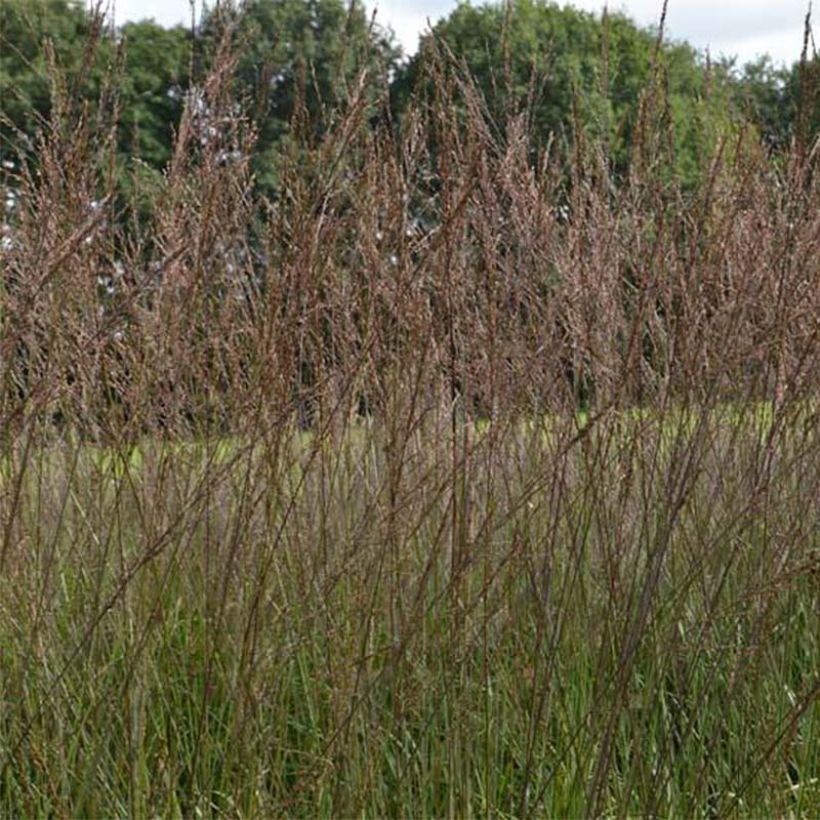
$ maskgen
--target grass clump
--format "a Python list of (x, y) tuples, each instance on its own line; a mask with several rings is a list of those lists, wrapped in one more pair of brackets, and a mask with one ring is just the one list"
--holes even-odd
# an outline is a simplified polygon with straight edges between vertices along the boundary
[[(583, 140), (533, 157), (521, 117), (491, 129), (475, 86), (439, 55), (402, 131), (353, 94), (322, 132), (283, 160), (281, 197), (260, 202), (246, 160), (254, 132), (232, 100), (232, 59), (226, 54), (180, 125), (175, 153), (145, 224), (106, 185), (107, 132), (80, 118), (43, 131), (36, 164), (21, 174), (13, 244), (5, 248), (0, 289), (0, 701), (0, 814), (12, 816), (348, 816), (812, 816), (820, 810), (818, 718), (820, 517), (818, 149), (801, 143), (773, 162), (750, 141), (717, 146), (697, 191), (675, 185), (656, 133), (624, 180), (610, 177), (605, 151)], [(198, 140), (202, 117), (213, 118), (211, 141)], [(229, 145), (239, 158), (229, 169), (219, 158)]]

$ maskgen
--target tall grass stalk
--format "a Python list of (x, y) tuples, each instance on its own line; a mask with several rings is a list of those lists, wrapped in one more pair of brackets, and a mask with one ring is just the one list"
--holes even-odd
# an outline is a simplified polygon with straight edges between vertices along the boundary
[(124, 194), (111, 173), (116, 100), (95, 119), (59, 94), (35, 158), (10, 183), (21, 193), (0, 281), (0, 810), (2, 816), (693, 816), (815, 816), (820, 810), (820, 598), (820, 343), (820, 196), (817, 143), (772, 160), (742, 131), (717, 141), (695, 191), (670, 178), (664, 138), (649, 128), (655, 97), (648, 94), (640, 149), (626, 179), (612, 179), (604, 151), (586, 138), (533, 155), (525, 114), (492, 128), (476, 86), (442, 55), (433, 54), (413, 108), (400, 125), (355, 88), (314, 139), (309, 128), (281, 160), (279, 197), (259, 202), (249, 168), (254, 132), (234, 100), (228, 41), (216, 68), (191, 95), (171, 164), (145, 207)]

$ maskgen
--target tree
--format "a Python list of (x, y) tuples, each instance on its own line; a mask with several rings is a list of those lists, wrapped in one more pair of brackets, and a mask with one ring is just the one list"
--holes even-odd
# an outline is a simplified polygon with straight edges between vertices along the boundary
[(31, 142), (36, 132), (48, 119), (53, 101), (52, 75), (48, 62), (49, 48), (53, 49), (55, 68), (68, 84), (66, 91), (72, 105), (88, 105), (93, 111), (106, 78), (113, 77), (115, 90), (119, 98), (120, 124), (118, 147), (122, 158), (138, 157), (157, 169), (162, 168), (170, 156), (173, 128), (179, 121), (189, 65), (190, 33), (181, 27), (167, 30), (151, 21), (127, 24), (118, 32), (123, 48), (123, 63), (118, 62), (117, 43), (102, 17), (89, 12), (82, 3), (71, 0), (4, 0), (0, 8), (0, 93), (3, 101), (3, 114), (0, 122), (3, 144), (0, 152), (11, 152)]
[(805, 62), (796, 62), (793, 66), (784, 90), (786, 110), (791, 113), (794, 119), (794, 131), (810, 147), (820, 136), (820, 55), (815, 53), (806, 58)]
[[(533, 140), (544, 141), (549, 134), (571, 133), (576, 115), (585, 129), (608, 142), (616, 168), (624, 169), (633, 146), (634, 129), (638, 121), (639, 102), (649, 82), (658, 33), (637, 26), (621, 13), (600, 17), (568, 7), (561, 8), (547, 0), (513, 0), (508, 5), (490, 4), (473, 6), (463, 2), (424, 39), (419, 53), (402, 68), (394, 84), (394, 97), (400, 111), (422, 76), (426, 50), (432, 38), (450, 52), (476, 79), (484, 95), (492, 121), (500, 127), (509, 113), (519, 111), (530, 104), (530, 88), (537, 89), (531, 113)], [(708, 75), (699, 54), (687, 44), (673, 43), (662, 46), (656, 68), (674, 134), (675, 161), (684, 176), (693, 176), (704, 154), (700, 138), (704, 118), (714, 126), (727, 123), (724, 80), (720, 70)]]
[(161, 169), (169, 162), (173, 139), (173, 130), (179, 122), (189, 81), (192, 42), (190, 31), (180, 26), (166, 29), (151, 21), (125, 24), (120, 32), (124, 46), (125, 61), (119, 86), (121, 104), (119, 148), (123, 157), (138, 157), (153, 168)]
[(237, 70), (237, 81), (257, 124), (258, 138), (254, 165), (258, 181), (269, 191), (275, 186), (279, 154), (289, 139), (291, 121), (299, 108), (318, 136), (326, 123), (328, 112), (345, 100), (351, 88), (355, 86), (360, 72), (366, 69), (368, 94), (375, 100), (387, 89), (389, 73), (400, 55), (391, 33), (371, 23), (357, 0), (346, 5), (344, 0), (250, 0), (237, 9), (230, 7), (212, 11), (205, 16), (202, 33), (206, 42), (214, 43), (226, 26), (230, 26), (240, 54)]
[(9, 154), (27, 147), (24, 143), (43, 125), (50, 111), (52, 92), (47, 61), (47, 42), (52, 47), (55, 63), (78, 78), (72, 91), (76, 96), (98, 77), (77, 73), (85, 57), (85, 46), (89, 39), (99, 36), (99, 22), (88, 13), (80, 2), (68, 0), (4, 0), (0, 5), (0, 99), (2, 106), (0, 117), (0, 160), (9, 161)]

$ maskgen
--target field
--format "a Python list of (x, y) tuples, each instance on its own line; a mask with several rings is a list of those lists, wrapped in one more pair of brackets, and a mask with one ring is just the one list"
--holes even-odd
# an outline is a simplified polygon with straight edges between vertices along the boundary
[(616, 180), (603, 145), (579, 139), (566, 154), (552, 144), (534, 155), (515, 116), (500, 134), (488, 126), (470, 79), (444, 70), (401, 132), (373, 127), (367, 101), (353, 96), (323, 134), (282, 159), (279, 200), (257, 202), (247, 161), (224, 164), (226, 146), (246, 158), (254, 135), (230, 99), (230, 60), (202, 84), (216, 138), (203, 144), (190, 109), (180, 125), (173, 165), (147, 192), (136, 173), (127, 197), (111, 177), (107, 123), (64, 105), (16, 180), (20, 194), (13, 238), (4, 247), (0, 305), (0, 816), (814, 817), (820, 807), (820, 146), (800, 143), (772, 158), (742, 129), (718, 139), (694, 190), (670, 177), (663, 134), (647, 128), (632, 169)]
[(816, 775), (820, 741), (816, 704), (820, 646), (817, 624), (818, 497), (816, 408), (803, 407), (781, 423), (761, 421), (760, 409), (695, 417), (606, 417), (585, 426), (569, 421), (501, 428), (438, 427), (433, 413), (403, 432), (356, 420), (317, 438), (291, 427), (268, 439), (178, 445), (148, 440), (130, 454), (62, 443), (5, 466), (4, 498), (14, 478), (16, 513), (4, 540), (4, 797), (7, 813), (102, 816), (160, 814), (508, 815), (661, 814), (813, 814), (820, 802)]

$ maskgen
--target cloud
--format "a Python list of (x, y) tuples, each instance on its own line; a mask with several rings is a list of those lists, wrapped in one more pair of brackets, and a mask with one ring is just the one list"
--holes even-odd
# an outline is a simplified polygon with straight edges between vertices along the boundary
[(386, 0), (373, 4), (377, 10), (377, 20), (383, 25), (389, 26), (393, 30), (400, 42), (406, 54), (413, 54), (417, 49), (420, 36), (428, 29), (428, 20), (432, 25), (440, 18), (448, 15), (455, 5), (451, 0), (410, 0), (406, 3), (399, 0)]
[[(738, 54), (741, 63), (767, 51), (777, 61), (791, 62), (799, 59), (807, 0), (668, 0), (667, 31), (670, 38), (687, 40), (700, 49), (709, 48), (713, 54)], [(455, 0), (364, 0), (369, 8), (377, 7), (377, 21), (393, 29), (407, 54), (415, 51), (420, 33), (426, 29), (428, 17), (432, 23), (455, 8)], [(117, 22), (152, 17), (162, 24), (186, 23), (190, 21), (190, 8), (188, 0), (116, 0)], [(622, 11), (642, 25), (656, 24), (660, 17), (662, 0), (610, 0), (609, 9)], [(598, 13), (603, 9), (604, 0), (572, 0), (570, 5)], [(201, 9), (201, 0), (196, 0), (197, 9)]]
[[(121, 24), (127, 21), (153, 19), (158, 23), (167, 26), (190, 23), (191, 17), (191, 9), (188, 0), (109, 0), (109, 5), (114, 11), (117, 24)], [(197, 0), (195, 7), (198, 16), (201, 7), (201, 2)]]
[[(709, 48), (714, 53), (739, 54), (742, 59), (749, 59), (760, 53), (768, 52), (776, 59), (792, 61), (798, 59), (802, 45), (803, 25), (807, 7), (805, 0), (669, 0), (666, 27), (668, 35), (676, 39), (686, 39), (698, 48)], [(661, 4), (655, 0), (615, 0), (609, 4), (610, 8), (623, 11), (644, 25), (657, 24), (660, 18)], [(572, 5), (599, 12), (603, 6), (602, 0), (575, 0)]]

